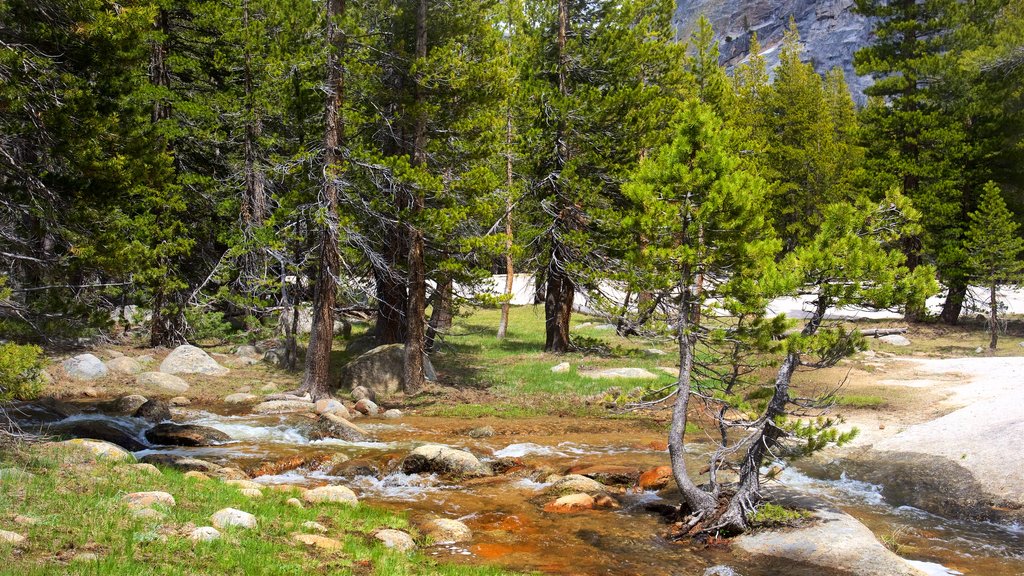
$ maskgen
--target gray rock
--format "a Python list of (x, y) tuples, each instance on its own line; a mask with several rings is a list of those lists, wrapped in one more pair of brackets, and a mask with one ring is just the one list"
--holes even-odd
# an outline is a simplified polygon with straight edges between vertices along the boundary
[(446, 446), (433, 444), (429, 444), (415, 448), (402, 462), (403, 471), (408, 474), (417, 473), (433, 473), (466, 477), (492, 476), (493, 472), (490, 466), (482, 463), (471, 453)]
[(315, 404), (315, 411), (319, 414), (335, 413), (343, 418), (347, 418), (350, 415), (348, 409), (338, 400), (331, 398), (324, 398), (319, 400)]
[(141, 364), (133, 358), (125, 356), (114, 358), (106, 362), (106, 366), (110, 371), (125, 374), (131, 374), (133, 375), (142, 372), (143, 368)]
[(173, 406), (186, 406), (192, 403), (189, 398), (182, 396), (178, 396), (172, 398), (168, 400), (169, 404)]
[(243, 345), (238, 347), (235, 351), (236, 356), (248, 357), (259, 356), (259, 350), (255, 346), (251, 345)]
[(570, 362), (562, 362), (549, 369), (553, 373), (566, 373), (570, 371), (571, 367)]
[(257, 520), (255, 516), (246, 512), (232, 508), (224, 508), (214, 513), (211, 517), (211, 522), (214, 527), (220, 529), (235, 527), (246, 529), (251, 529), (257, 527)]
[(158, 423), (171, 419), (171, 413), (168, 403), (164, 401), (156, 399), (150, 399), (140, 406), (133, 416), (152, 422)]
[(328, 485), (315, 488), (308, 490), (302, 494), (302, 498), (305, 502), (314, 504), (323, 503), (338, 503), (353, 506), (358, 505), (358, 500), (355, 494), (347, 487), (335, 485)]
[(383, 418), (388, 419), (398, 419), (402, 417), (402, 412), (397, 409), (387, 409), (383, 414)]
[(642, 368), (630, 367), (624, 367), (620, 368), (614, 368), (586, 371), (579, 375), (597, 379), (617, 378), (630, 379), (656, 379), (656, 375)]
[(158, 424), (158, 425), (145, 432), (146, 439), (154, 444), (180, 446), (208, 446), (230, 441), (231, 439), (227, 434), (211, 427), (189, 424), (182, 425), (168, 422)]
[(314, 411), (316, 406), (313, 402), (292, 400), (276, 400), (272, 401), (263, 402), (255, 406), (252, 410), (253, 413), (262, 414), (273, 414)]
[(376, 416), (379, 412), (379, 407), (371, 400), (365, 398), (355, 403), (354, 410), (368, 416)]
[(243, 404), (256, 401), (259, 398), (255, 394), (240, 392), (238, 393), (230, 394), (224, 398), (224, 402), (228, 404)]
[(186, 472), (192, 472), (213, 473), (223, 468), (216, 464), (196, 458), (172, 454), (158, 453), (151, 453), (141, 458), (141, 462), (172, 468)]
[(144, 396), (136, 394), (132, 394), (99, 404), (99, 409), (105, 413), (117, 416), (133, 416), (141, 406), (149, 400)]
[(194, 542), (210, 542), (219, 539), (221, 535), (219, 531), (215, 528), (207, 526), (198, 527), (191, 531), (188, 537)]
[(133, 461), (134, 457), (129, 452), (114, 444), (103, 441), (88, 439), (72, 439), (54, 444), (59, 447), (65, 447), (86, 454), (93, 460), (122, 461)]
[(911, 345), (911, 341), (902, 335), (896, 334), (890, 334), (892, 335), (881, 336), (878, 340), (889, 345), (902, 347)]
[(467, 433), (467, 435), (472, 438), (489, 438), (495, 436), (495, 431), (493, 427), (487, 426), (470, 429)]
[(168, 374), (202, 374), (212, 376), (222, 376), (228, 373), (228, 369), (220, 365), (204, 351), (197, 347), (185, 344), (177, 347), (164, 359), (160, 366), (160, 372)]
[(151, 391), (172, 394), (181, 394), (189, 390), (189, 384), (179, 377), (174, 375), (161, 372), (145, 372), (140, 374), (136, 378), (136, 383), (140, 386)]
[(415, 543), (411, 536), (405, 532), (393, 529), (384, 529), (376, 532), (373, 536), (388, 548), (394, 549), (403, 552), (408, 552), (412, 551), (416, 548)]
[(115, 419), (99, 416), (80, 416), (56, 423), (50, 429), (51, 433), (67, 437), (97, 440), (111, 443), (130, 451), (137, 451), (147, 448), (138, 437), (138, 429), (128, 420)]
[(355, 386), (351, 392), (351, 397), (353, 401), (357, 402), (363, 399), (368, 399), (374, 401), (376, 400), (376, 395), (374, 391), (364, 386)]
[(99, 358), (92, 354), (87, 354), (78, 355), (68, 359), (63, 362), (63, 367), (67, 374), (71, 377), (78, 380), (94, 380), (106, 376), (109, 372), (108, 368)]
[(473, 534), (470, 528), (465, 524), (457, 520), (440, 518), (429, 521), (424, 527), (424, 531), (436, 544), (445, 544), (465, 542), (472, 540)]
[[(403, 344), (392, 344), (375, 347), (351, 361), (343, 368), (339, 382), (339, 388), (346, 390), (353, 390), (358, 387), (362, 386), (374, 391), (377, 396), (398, 393), (401, 389), (401, 384), (404, 367), (405, 348)], [(434, 370), (428, 358), (424, 358), (424, 367), (429, 376), (434, 374)]]
[(364, 429), (334, 413), (328, 413), (320, 416), (314, 424), (312, 429), (309, 434), (310, 439), (314, 440), (328, 438), (340, 439), (351, 442), (358, 442), (367, 440), (370, 436)]
[(0, 530), (0, 543), (3, 543), (11, 545), (18, 545), (22, 544), (26, 541), (25, 537), (17, 533), (9, 531), (4, 530)]

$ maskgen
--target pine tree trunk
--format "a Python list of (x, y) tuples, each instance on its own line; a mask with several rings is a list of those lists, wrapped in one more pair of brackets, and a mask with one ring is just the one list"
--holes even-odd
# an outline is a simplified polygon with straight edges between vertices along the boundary
[[(267, 201), (264, 175), (258, 165), (258, 140), (262, 131), (261, 123), (256, 116), (252, 72), (252, 55), (248, 45), (244, 49), (243, 79), (246, 114), (243, 149), (244, 157), (243, 177), (245, 186), (242, 202), (241, 211), (246, 234), (251, 236), (253, 227), (261, 226), (267, 215)], [(250, 22), (249, 1), (245, 0), (243, 4), (243, 25), (248, 29)]]
[(538, 269), (535, 274), (534, 279), (534, 305), (546, 303), (546, 276), (545, 269)]
[(446, 278), (439, 285), (435, 291), (432, 300), (432, 310), (430, 320), (427, 328), (426, 345), (426, 350), (432, 352), (436, 351), (438, 334), (442, 334), (452, 327), (453, 318), (452, 308), (453, 304), (453, 282), (451, 278)]
[[(170, 72), (167, 58), (168, 52), (166, 41), (170, 31), (170, 22), (167, 10), (159, 9), (154, 24), (154, 29), (163, 37), (150, 45), (149, 81), (151, 85), (167, 90), (170, 88)], [(154, 291), (151, 322), (150, 345), (154, 347), (169, 345), (173, 342), (174, 338), (168, 325), (169, 319), (164, 313), (164, 309), (168, 296), (163, 286), (158, 286)], [(153, 103), (151, 118), (153, 124), (169, 119), (171, 115), (171, 108), (170, 103), (158, 97)], [(161, 137), (158, 141), (158, 146), (164, 147), (168, 144)]]
[(545, 319), (546, 335), (544, 352), (565, 353), (571, 349), (570, 336), (570, 326), (571, 314), (575, 292), (575, 288), (572, 282), (560, 268), (557, 259), (553, 257), (547, 272), (547, 284), (545, 298)]
[(505, 255), (506, 275), (505, 294), (506, 300), (502, 303), (501, 316), (497, 333), (497, 339), (504, 339), (507, 333), (514, 279), (514, 267), (512, 254), (513, 244), (513, 233), (512, 222), (513, 200), (512, 196), (513, 182), (513, 158), (512, 154), (513, 134), (512, 111), (508, 111), (506, 119), (506, 202), (505, 227)]
[(967, 281), (958, 280), (956, 281), (950, 281), (947, 296), (944, 302), (940, 317), (943, 323), (950, 325), (957, 325), (961, 316), (963, 305), (968, 289)]
[[(425, 343), (426, 272), (424, 237), (415, 218), (424, 210), (424, 198), (419, 190), (413, 188), (410, 192), (412, 222), (407, 223), (409, 236), (408, 273), (408, 307), (406, 315), (407, 327), (403, 381), (404, 392), (411, 395), (419, 392), (425, 381), (424, 365)], [(414, 97), (418, 115), (415, 128), (411, 164), (415, 167), (423, 167), (426, 163), (427, 118), (423, 106), (425, 96), (421, 78), (417, 77)], [(427, 14), (428, 0), (418, 0), (415, 26), (416, 58), (421, 64), (427, 56)]]
[(325, 181), (321, 201), (326, 209), (327, 221), (321, 233), (321, 242), (312, 313), (312, 328), (306, 356), (304, 377), (301, 389), (316, 399), (329, 395), (329, 369), (333, 338), (334, 310), (337, 291), (337, 279), (340, 269), (338, 217), (339, 182), (343, 161), (342, 147), (344, 135), (344, 122), (342, 109), (344, 101), (344, 70), (342, 62), (345, 52), (345, 39), (338, 22), (345, 16), (346, 0), (327, 0), (327, 38), (330, 49), (327, 61), (327, 78), (328, 94), (326, 107), (325, 158)]
[(989, 326), (991, 334), (989, 347), (991, 351), (997, 349), (998, 333), (998, 324), (997, 313), (998, 309), (997, 294), (997, 286), (993, 283), (990, 287), (990, 297), (989, 301), (990, 309)]
[[(397, 277), (397, 269), (393, 264), (390, 269), (382, 270), (375, 270), (375, 277), (377, 308), (376, 322), (374, 332), (376, 344), (381, 345), (399, 343), (404, 343), (406, 339), (406, 310), (408, 306), (408, 294), (406, 284), (403, 280)], [(396, 256), (402, 249), (390, 243), (389, 250), (391, 256)]]

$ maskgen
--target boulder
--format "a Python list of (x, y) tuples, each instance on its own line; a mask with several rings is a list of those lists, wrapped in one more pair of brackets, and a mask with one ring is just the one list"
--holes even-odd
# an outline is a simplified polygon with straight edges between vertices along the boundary
[(315, 488), (306, 491), (302, 496), (303, 500), (309, 503), (315, 504), (322, 503), (338, 503), (353, 506), (358, 505), (358, 500), (355, 494), (347, 487), (335, 485), (328, 485)]
[(379, 412), (379, 407), (371, 400), (365, 398), (355, 403), (354, 410), (368, 416), (376, 416)]
[(595, 505), (595, 499), (587, 493), (576, 493), (563, 496), (545, 505), (543, 509), (547, 512), (562, 513), (570, 513), (594, 509)]
[(248, 498), (253, 499), (257, 499), (262, 498), (263, 494), (261, 490), (254, 488), (245, 488), (240, 490), (240, 494)]
[(432, 520), (425, 524), (423, 530), (436, 544), (444, 544), (466, 542), (472, 540), (473, 533), (467, 525), (457, 520), (440, 518)]
[(291, 506), (297, 508), (304, 508), (302, 501), (297, 498), (291, 497), (293, 498), (288, 498), (285, 502), (286, 505)]
[(202, 374), (212, 376), (223, 376), (230, 371), (219, 364), (202, 349), (194, 346), (185, 344), (177, 347), (164, 359), (160, 366), (160, 372), (168, 374)]
[(219, 539), (221, 535), (217, 529), (209, 526), (205, 526), (201, 527), (198, 527), (190, 532), (188, 538), (194, 542), (210, 542)]
[(106, 366), (110, 371), (125, 374), (131, 374), (133, 375), (142, 372), (143, 368), (139, 362), (133, 358), (125, 356), (114, 358), (106, 362)]
[(72, 378), (79, 380), (92, 380), (104, 377), (109, 373), (108, 367), (95, 355), (86, 353), (69, 358), (63, 362), (63, 367), (66, 373)]
[[(327, 527), (315, 521), (306, 521), (301, 524), (302, 528), (320, 533), (325, 533), (328, 531)], [(300, 505), (301, 508), (301, 502)]]
[(137, 429), (133, 428), (130, 421), (100, 417), (76, 417), (53, 425), (49, 430), (53, 433), (76, 438), (98, 440), (108, 442), (130, 451), (144, 450), (147, 446), (138, 438)]
[(84, 439), (72, 439), (54, 444), (59, 447), (67, 447), (89, 455), (95, 460), (124, 461), (132, 461), (134, 458), (131, 453), (120, 447), (112, 443), (98, 440)]
[(0, 543), (4, 543), (10, 545), (20, 545), (26, 541), (25, 537), (17, 533), (9, 531), (4, 530), (0, 530)]
[(641, 471), (637, 468), (624, 466), (608, 465), (585, 465), (573, 467), (569, 471), (570, 474), (576, 474), (593, 479), (605, 485), (630, 486), (635, 485), (640, 477)]
[(230, 441), (231, 437), (219, 430), (210, 427), (188, 424), (184, 425), (168, 422), (164, 422), (146, 431), (145, 435), (146, 439), (154, 444), (180, 446), (208, 446)]
[(576, 474), (569, 474), (555, 481), (547, 488), (546, 493), (553, 494), (578, 493), (597, 494), (606, 492), (607, 488), (599, 482), (590, 478)]
[(232, 508), (224, 508), (214, 513), (211, 517), (211, 523), (215, 528), (222, 529), (236, 527), (246, 529), (251, 529), (257, 527), (257, 520), (255, 516), (246, 512)]
[(384, 419), (400, 419), (403, 415), (401, 411), (397, 409), (388, 409), (382, 415)]
[(550, 368), (550, 372), (558, 374), (563, 373), (567, 373), (571, 370), (571, 366), (569, 362), (562, 362)]
[(485, 426), (483, 427), (479, 427), (468, 430), (466, 434), (470, 437), (475, 439), (488, 438), (495, 436), (495, 431), (493, 427), (489, 426)]
[(250, 345), (243, 345), (238, 347), (235, 351), (235, 356), (246, 357), (254, 357), (259, 355), (259, 351), (256, 346)]
[(642, 368), (630, 367), (623, 367), (619, 368), (613, 368), (581, 372), (579, 375), (595, 379), (606, 379), (610, 378), (629, 379), (656, 379), (656, 375)]
[(315, 410), (315, 405), (313, 402), (297, 400), (272, 400), (258, 404), (252, 408), (252, 412), (258, 414), (275, 414), (295, 412), (310, 412)]
[(139, 386), (154, 392), (173, 394), (181, 394), (189, 390), (189, 384), (179, 377), (170, 374), (159, 372), (145, 372), (140, 374), (136, 378), (136, 382)]
[(306, 545), (325, 550), (333, 551), (342, 549), (344, 547), (343, 543), (337, 540), (323, 536), (307, 534), (294, 534), (293, 539)]
[(51, 397), (44, 397), (33, 401), (14, 402), (6, 405), (6, 411), (8, 415), (19, 423), (36, 425), (41, 424), (50, 424), (81, 413), (80, 409), (73, 405)]
[(349, 415), (349, 410), (338, 400), (331, 398), (324, 398), (317, 401), (314, 406), (316, 413), (321, 414), (333, 413), (343, 418), (347, 418)]
[[(352, 390), (361, 386), (373, 391), (377, 395), (385, 395), (397, 393), (401, 390), (401, 385), (404, 368), (405, 348), (404, 344), (389, 344), (376, 347), (362, 354), (350, 362), (343, 368), (339, 382), (339, 388), (346, 390)], [(428, 381), (436, 380), (436, 374), (428, 357), (424, 359), (424, 370)]]
[(235, 393), (229, 395), (224, 398), (224, 402), (228, 404), (244, 404), (254, 402), (259, 398), (255, 394), (241, 392)]
[(131, 465), (133, 469), (143, 474), (153, 476), (161, 476), (162, 472), (158, 468), (151, 464), (147, 463), (138, 463)]
[(100, 403), (97, 407), (103, 412), (111, 415), (120, 416), (133, 416), (143, 404), (149, 400), (144, 396), (136, 394), (132, 394), (108, 401)]
[(370, 437), (366, 430), (334, 413), (328, 413), (318, 417), (309, 434), (310, 440), (317, 440), (327, 438), (332, 438), (339, 439), (351, 442), (358, 442), (365, 441)]
[(733, 540), (733, 545), (746, 553), (764, 558), (758, 565), (767, 571), (780, 570), (785, 573), (791, 561), (820, 567), (824, 571), (834, 570), (837, 566), (857, 576), (924, 576), (921, 572), (878, 542), (870, 530), (854, 518), (840, 511), (826, 508), (813, 512), (818, 522), (796, 529), (759, 531), (755, 533), (745, 534)]
[(164, 401), (156, 399), (150, 399), (138, 408), (134, 414), (135, 418), (141, 418), (148, 421), (157, 423), (172, 419), (169, 404)]
[(417, 473), (432, 473), (468, 477), (492, 476), (493, 472), (490, 467), (482, 463), (471, 453), (446, 446), (428, 444), (416, 448), (405, 458), (402, 464), (403, 471), (408, 474)]
[(374, 401), (376, 400), (376, 395), (373, 390), (364, 386), (355, 386), (351, 392), (351, 397), (354, 402), (357, 402), (365, 398)]
[(384, 546), (401, 552), (409, 552), (415, 549), (415, 543), (411, 536), (407, 533), (399, 530), (391, 529), (383, 529), (376, 532), (374, 536), (378, 541), (382, 542)]
[(221, 468), (221, 466), (201, 459), (172, 454), (158, 453), (152, 453), (141, 458), (142, 462), (159, 466), (163, 466), (187, 472), (212, 473)]
[(173, 406), (186, 406), (192, 403), (189, 398), (182, 396), (178, 396), (172, 398), (168, 400), (169, 404)]
[(135, 518), (155, 522), (161, 522), (166, 518), (166, 514), (152, 508), (140, 508), (132, 510), (131, 515)]
[(173, 507), (176, 503), (174, 498), (170, 493), (159, 491), (150, 491), (146, 492), (138, 492), (126, 494), (121, 498), (129, 508), (136, 509), (148, 508), (157, 504), (169, 507)]
[(903, 347), (911, 345), (911, 341), (902, 335), (898, 334), (891, 334), (878, 338), (879, 341), (893, 346)]
[(651, 490), (656, 491), (667, 487), (669, 483), (673, 481), (672, 466), (659, 466), (645, 471), (640, 476), (638, 482), (639, 487), (644, 490)]
[(278, 367), (284, 367), (287, 361), (287, 356), (288, 352), (287, 348), (281, 347), (277, 347), (266, 351), (263, 355), (263, 362)]

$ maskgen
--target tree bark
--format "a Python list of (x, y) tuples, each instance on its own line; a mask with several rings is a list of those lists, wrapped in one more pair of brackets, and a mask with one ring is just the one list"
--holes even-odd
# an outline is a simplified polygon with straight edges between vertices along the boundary
[(964, 301), (966, 297), (968, 289), (967, 282), (959, 280), (949, 282), (948, 292), (940, 315), (941, 322), (950, 325), (957, 325), (961, 315)]
[[(415, 220), (424, 208), (424, 196), (418, 189), (410, 189), (411, 222), (407, 223), (409, 236), (408, 273), (408, 309), (406, 315), (407, 327), (403, 381), (403, 389), (406, 394), (415, 394), (422, 388), (424, 381), (426, 284), (424, 236)], [(415, 127), (411, 163), (413, 167), (423, 167), (426, 163), (427, 117), (424, 110), (425, 92), (421, 77), (417, 77), (414, 96), (417, 117)], [(415, 25), (415, 53), (417, 61), (423, 62), (427, 55), (427, 32), (428, 0), (418, 0)]]
[(997, 314), (998, 310), (997, 293), (997, 287), (995, 283), (990, 286), (990, 297), (989, 301), (990, 309), (989, 325), (991, 334), (989, 347), (991, 351), (997, 349), (998, 333), (998, 323)]
[(558, 257), (553, 256), (547, 272), (547, 284), (545, 298), (545, 321), (546, 335), (544, 352), (565, 353), (571, 349), (570, 334), (570, 325), (572, 308), (575, 294), (575, 286), (561, 268)]
[(534, 278), (534, 304), (542, 304), (546, 302), (546, 278), (545, 269), (541, 268), (536, 271)]
[(342, 61), (345, 55), (345, 36), (339, 25), (345, 13), (346, 0), (328, 0), (326, 29), (329, 51), (326, 65), (328, 94), (326, 106), (325, 159), (325, 179), (321, 201), (326, 210), (327, 219), (321, 233), (321, 242), (312, 313), (312, 329), (306, 356), (304, 376), (301, 388), (315, 399), (329, 395), (329, 369), (333, 338), (334, 311), (337, 289), (337, 279), (340, 269), (340, 257), (338, 241), (338, 209), (340, 181), (344, 161), (341, 148), (344, 140), (344, 120), (342, 111), (344, 102), (344, 69)]
[[(406, 339), (406, 310), (408, 306), (408, 294), (405, 281), (397, 277), (397, 263), (392, 261), (391, 268), (375, 270), (377, 309), (375, 328), (375, 340), (378, 345), (404, 343)], [(390, 256), (397, 256), (403, 249), (392, 244), (389, 248)], [(404, 245), (404, 241), (399, 244)]]
[(426, 345), (426, 350), (432, 352), (436, 350), (438, 336), (451, 328), (453, 319), (452, 309), (453, 303), (453, 282), (451, 278), (446, 278), (439, 285), (435, 291), (432, 300), (432, 310), (430, 320), (427, 328)]
[(501, 316), (497, 333), (497, 339), (504, 339), (507, 333), (514, 279), (514, 267), (512, 254), (513, 248), (513, 233), (512, 222), (513, 200), (512, 194), (513, 186), (513, 127), (511, 108), (507, 113), (506, 122), (506, 209), (505, 220), (505, 257), (506, 273), (505, 294), (506, 300), (502, 303)]

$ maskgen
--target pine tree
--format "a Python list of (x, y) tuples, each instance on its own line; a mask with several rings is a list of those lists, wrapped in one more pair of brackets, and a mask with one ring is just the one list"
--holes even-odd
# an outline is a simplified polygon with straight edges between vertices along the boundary
[(995, 183), (985, 183), (978, 209), (970, 214), (970, 225), (967, 232), (965, 246), (968, 256), (967, 262), (972, 280), (989, 289), (989, 329), (991, 335), (989, 349), (996, 350), (999, 329), (998, 318), (998, 287), (1008, 284), (1019, 284), (1024, 282), (1024, 263), (1020, 260), (1024, 251), (1024, 241), (1018, 233), (1019, 226), (1004, 202), (1001, 191)]

